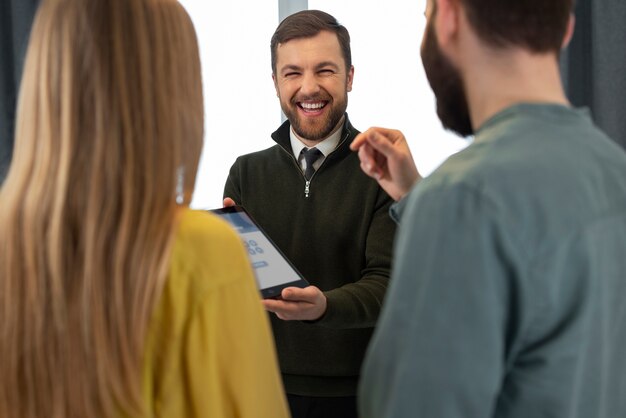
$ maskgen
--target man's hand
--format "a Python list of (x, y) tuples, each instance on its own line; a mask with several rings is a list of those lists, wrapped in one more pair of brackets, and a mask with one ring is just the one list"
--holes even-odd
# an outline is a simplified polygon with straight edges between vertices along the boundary
[(283, 320), (317, 320), (326, 312), (327, 302), (326, 297), (320, 289), (314, 286), (309, 286), (305, 288), (289, 287), (282, 290), (281, 295), (281, 299), (264, 299), (262, 302), (267, 311), (275, 313), (277, 317)]
[(358, 155), (361, 162), (361, 168), (367, 175), (376, 179), (380, 185), (394, 200), (398, 201), (407, 194), (415, 183), (421, 179), (405, 138), (401, 131), (376, 127), (373, 127), (357, 136), (350, 146), (353, 151), (358, 150)]
[(231, 198), (229, 197), (227, 197), (223, 199), (223, 206), (225, 207), (236, 206), (236, 202)]

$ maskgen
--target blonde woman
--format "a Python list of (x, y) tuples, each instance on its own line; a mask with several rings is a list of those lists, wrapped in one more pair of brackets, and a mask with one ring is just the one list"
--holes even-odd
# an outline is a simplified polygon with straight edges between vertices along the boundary
[(188, 209), (202, 143), (203, 105), (197, 42), (192, 24), (184, 9), (174, 0), (44, 0), (35, 20), (26, 59), (19, 101), (15, 148), (10, 172), (0, 192), (0, 417), (102, 417), (125, 416), (282, 418), (288, 416), (269, 329), (241, 242), (230, 228), (210, 215)]

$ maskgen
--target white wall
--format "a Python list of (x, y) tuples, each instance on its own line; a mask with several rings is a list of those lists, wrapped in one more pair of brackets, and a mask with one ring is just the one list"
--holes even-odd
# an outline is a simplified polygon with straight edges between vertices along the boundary
[[(239, 0), (234, 2), (210, 2), (203, 0), (180, 0), (194, 20), (200, 43), (206, 107), (206, 127), (205, 144), (192, 206), (196, 208), (212, 208), (221, 206), (222, 191), (230, 167), (238, 155), (266, 148), (274, 144), (269, 135), (280, 125), (280, 107), (272, 84), (269, 42), (278, 22), (278, 1)], [(427, 175), (447, 157), (465, 146), (466, 142), (443, 130), (435, 112), (434, 99), (422, 69), (419, 51), (425, 20), (424, 16), (425, 0), (309, 0), (309, 9), (321, 9), (333, 15), (350, 31), (355, 77), (347, 111), (355, 128), (364, 130), (373, 125), (403, 130), (422, 175)]]
[(271, 146), (269, 135), (280, 123), (281, 113), (271, 79), (270, 50), (270, 39), (278, 23), (278, 2), (247, 0), (213, 2), (204, 0), (180, 0), (194, 21), (200, 45), (205, 99), (205, 139), (192, 206), (196, 208), (216, 208), (222, 206), (222, 192), (230, 167), (237, 156)]

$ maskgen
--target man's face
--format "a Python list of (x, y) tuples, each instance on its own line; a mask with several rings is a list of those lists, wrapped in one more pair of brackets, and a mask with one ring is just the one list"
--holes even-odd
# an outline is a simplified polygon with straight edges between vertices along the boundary
[(328, 137), (342, 120), (347, 107), (347, 93), (352, 89), (353, 68), (347, 71), (336, 34), (327, 31), (323, 31), (313, 37), (296, 39), (278, 45), (277, 52), (276, 73), (272, 75), (282, 109), (289, 120), (294, 131), (301, 139), (318, 142)]
[[(453, 64), (443, 53), (439, 47), (434, 25), (436, 9), (429, 16), (423, 39), (421, 51), (422, 60), (426, 75), (437, 100), (437, 113), (444, 127), (455, 132), (463, 137), (473, 135), (474, 131), (471, 122), (467, 100), (462, 79), (458, 70)], [(435, 5), (433, 0), (430, 5)]]

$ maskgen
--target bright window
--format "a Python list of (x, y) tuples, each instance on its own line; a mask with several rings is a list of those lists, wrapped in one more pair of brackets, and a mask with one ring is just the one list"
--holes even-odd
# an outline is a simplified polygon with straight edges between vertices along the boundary
[(270, 39), (278, 23), (278, 2), (268, 1), (244, 0), (215, 2), (203, 0), (181, 0), (194, 22), (200, 46), (205, 104), (205, 141), (192, 204), (193, 208), (221, 208), (223, 188), (231, 166), (239, 155), (266, 148), (273, 144), (270, 135), (281, 122), (281, 112), (271, 78), (270, 49)]

